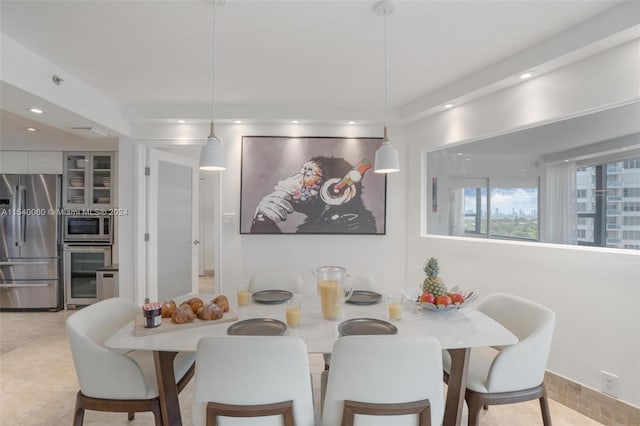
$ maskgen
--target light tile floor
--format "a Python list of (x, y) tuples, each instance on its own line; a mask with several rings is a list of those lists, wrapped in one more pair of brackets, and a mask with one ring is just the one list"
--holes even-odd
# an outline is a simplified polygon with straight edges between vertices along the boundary
[[(54, 426), (71, 424), (76, 394), (79, 388), (69, 348), (63, 321), (75, 311), (62, 311), (57, 313), (41, 312), (30, 312), (22, 313), (0, 312), (0, 426)], [(526, 403), (491, 407), (483, 415), (481, 425), (486, 426), (530, 426), (542, 424), (537, 401)], [(140, 426), (154, 424), (151, 413), (137, 413), (134, 422), (128, 422), (126, 414), (86, 411), (84, 424), (109, 426), (122, 425)], [(555, 426), (588, 426), (601, 424), (550, 400), (552, 416)], [(193, 388), (193, 380), (179, 396), (184, 425), (191, 425), (191, 403)], [(319, 405), (319, 394), (320, 374), (323, 368), (321, 355), (310, 355), (310, 364), (313, 376), (316, 405)]]

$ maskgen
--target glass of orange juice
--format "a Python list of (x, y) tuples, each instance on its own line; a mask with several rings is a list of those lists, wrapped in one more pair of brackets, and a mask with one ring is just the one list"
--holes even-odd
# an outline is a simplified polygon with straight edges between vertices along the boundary
[(302, 299), (300, 295), (295, 295), (285, 303), (285, 317), (287, 326), (291, 328), (296, 328), (300, 326), (301, 320), (301, 313)]
[(394, 294), (389, 294), (386, 298), (387, 311), (389, 319), (396, 321), (402, 319), (403, 314), (403, 310), (402, 299), (400, 295)]
[(245, 306), (249, 304), (250, 302), (250, 292), (248, 286), (248, 284), (239, 284), (236, 286), (237, 296), (237, 305), (240, 306)]

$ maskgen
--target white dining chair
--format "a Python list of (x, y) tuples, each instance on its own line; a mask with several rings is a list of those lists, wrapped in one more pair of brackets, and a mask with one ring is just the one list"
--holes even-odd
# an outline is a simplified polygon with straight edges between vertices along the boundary
[(249, 281), (249, 291), (253, 293), (266, 290), (286, 290), (295, 293), (302, 293), (304, 290), (304, 281), (302, 275), (298, 273), (285, 272), (281, 271), (257, 271), (252, 274)]
[(193, 418), (195, 426), (212, 425), (283, 425), (314, 426), (314, 413), (311, 378), (306, 346), (303, 340), (296, 337), (240, 336), (220, 336), (200, 338), (197, 346), (195, 380), (193, 403)]
[(375, 277), (373, 273), (348, 273), (345, 281), (346, 281), (345, 287), (350, 287), (356, 290), (375, 291)]
[(376, 336), (343, 336), (337, 340), (334, 346), (322, 416), (322, 426), (349, 426), (355, 423), (361, 426), (428, 425), (441, 425), (444, 410), (443, 395), (441, 347), (439, 341), (432, 337)]
[[(506, 404), (539, 399), (544, 425), (552, 425), (545, 386), (543, 381), (551, 343), (555, 321), (555, 313), (541, 304), (516, 296), (502, 293), (493, 293), (477, 304), (477, 309), (495, 320), (516, 335), (520, 341), (516, 344), (502, 347), (472, 348), (468, 369), (467, 389), (465, 396), (469, 411), (468, 424), (472, 426), (479, 426), (481, 409), (490, 405)], [(443, 350), (443, 363), (447, 381), (452, 359), (447, 352)]]
[[(125, 352), (107, 348), (104, 343), (112, 335), (128, 323), (134, 320), (142, 309), (133, 302), (124, 298), (112, 298), (95, 303), (72, 314), (65, 322), (73, 361), (81, 390), (77, 394), (73, 425), (82, 426), (85, 410), (116, 412), (127, 412), (129, 420), (133, 420), (135, 412), (151, 411), (154, 415), (156, 425), (162, 425), (153, 353), (149, 351), (131, 351)], [(174, 359), (174, 368), (178, 391), (182, 390), (193, 376), (195, 356), (194, 352), (181, 352)]]

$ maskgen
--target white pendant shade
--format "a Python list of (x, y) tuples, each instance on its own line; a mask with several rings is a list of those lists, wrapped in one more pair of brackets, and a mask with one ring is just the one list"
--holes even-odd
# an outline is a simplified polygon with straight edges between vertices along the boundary
[(214, 171), (226, 170), (224, 148), (221, 140), (217, 136), (213, 135), (208, 138), (207, 142), (201, 149), (199, 169), (201, 170)]
[(400, 169), (398, 154), (396, 148), (387, 140), (385, 140), (375, 154), (375, 162), (374, 173), (391, 173), (398, 172)]

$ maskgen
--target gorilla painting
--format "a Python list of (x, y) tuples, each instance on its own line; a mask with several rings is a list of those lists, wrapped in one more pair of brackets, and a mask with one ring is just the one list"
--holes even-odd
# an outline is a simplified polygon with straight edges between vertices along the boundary
[[(360, 157), (357, 163), (353, 164), (341, 157), (324, 155), (316, 155), (305, 159), (301, 159), (299, 165), (291, 171), (289, 176), (272, 181), (272, 192), (266, 191), (249, 206), (243, 200), (243, 207), (251, 209), (252, 214), (249, 232), (253, 234), (258, 233), (323, 233), (374, 234), (379, 233), (375, 214), (364, 204), (363, 196), (367, 190), (362, 182), (365, 176), (373, 175), (372, 164), (367, 158)], [(368, 180), (381, 179), (384, 184), (384, 178), (376, 174)]]

